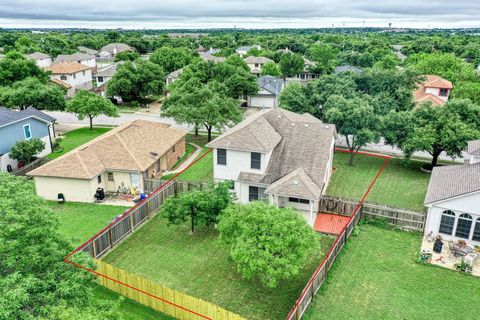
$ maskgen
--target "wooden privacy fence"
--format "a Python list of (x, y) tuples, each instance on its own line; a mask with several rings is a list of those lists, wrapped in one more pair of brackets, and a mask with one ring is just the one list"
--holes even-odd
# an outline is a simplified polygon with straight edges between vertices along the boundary
[(19, 176), (24, 176), (29, 172), (41, 166), (49, 161), (51, 161), (50, 160), (44, 157), (43, 158), (39, 158), (27, 164), (21, 168), (17, 170), (11, 172), (12, 175)]
[[(192, 182), (186, 181), (182, 181), (174, 180), (175, 182), (175, 187), (177, 191), (178, 189), (177, 193), (190, 191), (194, 189), (201, 188), (208, 186), (208, 183)], [(157, 189), (164, 184), (168, 182), (168, 180), (148, 179), (144, 179), (144, 188), (147, 193), (149, 193)]]
[[(405, 209), (395, 208), (388, 206), (365, 202), (364, 201), (359, 209), (362, 218), (366, 217), (377, 218), (385, 218), (388, 223), (407, 229), (419, 231), (423, 231), (426, 217), (427, 216), (423, 213), (412, 211)], [(331, 213), (350, 216), (361, 201), (340, 198), (328, 196), (323, 196), (319, 204), (319, 211), (323, 213)]]
[[(175, 290), (170, 289), (152, 281), (136, 275), (99, 260), (96, 260), (97, 267), (97, 271), (106, 277), (99, 277), (99, 283), (103, 286), (109, 289), (147, 306), (181, 320), (213, 319), (232, 320), (245, 320), (242, 317), (216, 305), (203, 300)], [(108, 279), (107, 277), (118, 280), (126, 285), (121, 284)], [(148, 293), (148, 295), (141, 292), (142, 291)]]

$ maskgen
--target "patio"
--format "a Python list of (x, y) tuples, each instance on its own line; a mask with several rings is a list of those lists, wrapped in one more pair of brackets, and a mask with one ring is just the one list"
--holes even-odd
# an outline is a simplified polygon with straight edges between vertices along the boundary
[(445, 239), (443, 239), (443, 246), (440, 254), (433, 251), (435, 240), (430, 237), (424, 236), (421, 248), (421, 252), (431, 253), (431, 258), (430, 263), (435, 265), (454, 270), (456, 270), (456, 264), (460, 263), (465, 259), (469, 259), (473, 258), (472, 266), (472, 270), (471, 274), (475, 276), (480, 276), (480, 253), (478, 248), (473, 247), (473, 252), (465, 257), (454, 253), (450, 248), (457, 242), (452, 240), (451, 243)]

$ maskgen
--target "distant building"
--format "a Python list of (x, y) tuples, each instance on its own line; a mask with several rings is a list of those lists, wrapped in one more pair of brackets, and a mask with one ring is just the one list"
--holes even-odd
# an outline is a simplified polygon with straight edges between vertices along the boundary
[(176, 81), (180, 78), (180, 76), (183, 72), (183, 68), (176, 70), (170, 73), (166, 76), (166, 86), (167, 86)]
[(441, 105), (445, 104), (448, 100), (450, 92), (453, 87), (451, 82), (438, 76), (434, 75), (426, 75), (426, 81), (420, 84), (418, 88), (414, 93), (414, 99), (415, 103), (420, 104), (424, 102), (430, 101), (434, 105)]
[(270, 59), (265, 57), (261, 57), (249, 56), (244, 59), (245, 63), (247, 64), (250, 69), (251, 73), (257, 75), (255, 76), (260, 76), (261, 74), (263, 65), (267, 63), (268, 62), (274, 62)]
[(226, 60), (226, 58), (224, 57), (218, 57), (213, 55), (209, 52), (198, 52), (199, 56), (205, 61), (218, 62), (222, 62)]
[(276, 78), (272, 76), (262, 76), (258, 80), (259, 91), (257, 95), (247, 97), (247, 107), (268, 108), (273, 108), (278, 106), (278, 102), (280, 94), (284, 87), (284, 83), (283, 79)]
[(106, 95), (106, 83), (110, 81), (113, 77), (115, 74), (117, 70), (117, 66), (116, 64), (112, 64), (107, 66), (100, 69), (97, 69), (97, 72), (93, 74), (93, 81), (94, 79), (96, 84), (95, 88), (95, 92), (105, 97)]
[(311, 71), (314, 66), (315, 68), (316, 64), (316, 63), (309, 60), (304, 57), (303, 56), (304, 64), (304, 71), (298, 74), (294, 77), (290, 77), (286, 78), (287, 82), (295, 82), (306, 83), (313, 80), (318, 79), (319, 75)]
[(236, 53), (240, 55), (242, 57), (246, 55), (248, 51), (254, 48), (261, 50), (262, 49), (260, 45), (254, 45), (250, 46), (242, 46), (236, 49)]
[(34, 60), (36, 62), (37, 66), (41, 68), (45, 68), (51, 66), (52, 64), (52, 58), (48, 55), (44, 53), (36, 52), (32, 53), (24, 56), (28, 59)]
[(97, 50), (82, 46), (78, 46), (77, 49), (79, 52), (84, 53), (91, 55), (96, 56), (99, 54), (99, 51)]
[(363, 71), (359, 68), (354, 66), (346, 65), (342, 65), (344, 66), (339, 66), (334, 69), (334, 74), (338, 75), (343, 73), (350, 72), (355, 73), (359, 73)]
[(67, 96), (71, 97), (75, 95), (78, 90), (83, 89), (90, 90), (93, 88), (92, 81), (92, 72), (91, 68), (83, 64), (76, 62), (64, 62), (53, 65), (45, 69), (51, 72), (51, 80), (55, 83), (62, 86), (67, 89)]
[(99, 56), (105, 58), (113, 58), (119, 53), (127, 51), (134, 51), (136, 50), (132, 47), (126, 44), (122, 43), (112, 43), (105, 46), (100, 49)]
[(85, 65), (91, 68), (96, 68), (96, 62), (95, 57), (96, 56), (88, 54), (79, 52), (77, 53), (66, 55), (59, 55), (55, 58), (54, 63), (55, 64), (61, 63), (64, 62), (77, 62)]
[(9, 154), (12, 148), (17, 142), (34, 138), (39, 138), (44, 142), (45, 146), (44, 150), (36, 156), (40, 157), (47, 155), (52, 152), (52, 140), (55, 136), (54, 123), (56, 119), (34, 108), (29, 108), (25, 110), (16, 111), (0, 107), (0, 138), (0, 171), (12, 171), (18, 168), (18, 161), (10, 158)]

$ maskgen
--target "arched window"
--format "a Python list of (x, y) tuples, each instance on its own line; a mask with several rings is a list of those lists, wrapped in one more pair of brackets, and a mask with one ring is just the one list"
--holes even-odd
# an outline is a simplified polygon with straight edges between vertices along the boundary
[(468, 239), (470, 235), (471, 228), (473, 220), (472, 218), (473, 217), (468, 214), (461, 214), (459, 217), (457, 224), (455, 235), (457, 237)]
[(447, 210), (442, 213), (442, 215), (440, 223), (439, 233), (442, 233), (448, 235), (452, 235), (455, 219), (455, 214), (453, 211)]
[(473, 234), (472, 240), (476, 241), (480, 241), (480, 218), (477, 218)]

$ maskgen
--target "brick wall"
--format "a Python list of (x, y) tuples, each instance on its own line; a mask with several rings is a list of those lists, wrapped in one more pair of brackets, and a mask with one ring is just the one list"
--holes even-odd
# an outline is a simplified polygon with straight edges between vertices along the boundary
[(183, 138), (178, 142), (177, 142), (175, 146), (168, 151), (166, 155), (167, 159), (167, 167), (170, 168), (185, 152), (185, 138)]

